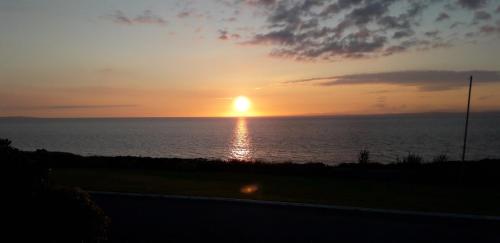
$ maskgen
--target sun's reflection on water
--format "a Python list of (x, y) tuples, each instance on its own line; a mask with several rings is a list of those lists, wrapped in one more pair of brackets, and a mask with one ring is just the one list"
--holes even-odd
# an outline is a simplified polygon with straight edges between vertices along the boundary
[(238, 118), (234, 131), (233, 135), (231, 151), (230, 158), (240, 160), (251, 160), (251, 149), (250, 142), (247, 125), (245, 118)]

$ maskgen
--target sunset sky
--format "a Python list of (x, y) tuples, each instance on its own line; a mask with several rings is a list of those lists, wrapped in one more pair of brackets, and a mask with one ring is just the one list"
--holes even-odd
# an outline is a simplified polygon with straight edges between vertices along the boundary
[(237, 116), (233, 104), (234, 98), (241, 95), (250, 98), (251, 107), (246, 115), (260, 116), (406, 113), (444, 111), (465, 111), (468, 76), (474, 75), (472, 111), (500, 110), (500, 0), (309, 0), (140, 0), (0, 0), (0, 116), (81, 117)]

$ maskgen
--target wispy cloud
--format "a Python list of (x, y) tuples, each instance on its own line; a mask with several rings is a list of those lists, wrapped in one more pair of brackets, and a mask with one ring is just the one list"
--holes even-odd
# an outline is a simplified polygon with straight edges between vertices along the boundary
[(137, 107), (137, 105), (131, 104), (113, 104), (109, 105), (58, 105), (36, 106), (4, 106), (0, 107), (3, 110), (63, 110), (84, 109), (101, 109), (122, 108), (126, 108)]
[(284, 81), (283, 83), (290, 84), (310, 83), (316, 85), (324, 86), (372, 84), (385, 84), (416, 87), (420, 90), (425, 91), (441, 91), (454, 89), (464, 87), (468, 84), (468, 77), (473, 74), (475, 83), (483, 84), (485, 83), (500, 82), (500, 71), (481, 70), (461, 71), (427, 70), (420, 70), (418, 71), (403, 71), (393, 72), (367, 73), (335, 76), (310, 78)]
[(219, 30), (219, 35), (218, 39), (223, 40), (238, 39), (242, 37), (239, 34), (235, 33), (231, 34), (226, 30)]
[(189, 9), (181, 11), (177, 14), (177, 17), (182, 19), (185, 18), (199, 18), (197, 19), (206, 18), (210, 18), (210, 14), (208, 12), (202, 13), (204, 12), (200, 12), (194, 9)]
[(180, 12), (177, 14), (178, 19), (179, 18), (185, 18), (189, 17), (194, 13), (191, 11), (186, 11), (188, 10)]
[(93, 109), (120, 108), (126, 108), (135, 107), (138, 105), (128, 104), (117, 104), (115, 105), (58, 105), (41, 107), (41, 108), (50, 109)]
[(146, 10), (142, 12), (144, 13), (139, 14), (134, 17), (130, 16), (128, 16), (123, 12), (117, 9), (114, 13), (104, 16), (104, 18), (108, 19), (118, 24), (129, 25), (151, 24), (152, 25), (166, 25), (167, 21), (163, 18), (155, 14), (150, 10)]

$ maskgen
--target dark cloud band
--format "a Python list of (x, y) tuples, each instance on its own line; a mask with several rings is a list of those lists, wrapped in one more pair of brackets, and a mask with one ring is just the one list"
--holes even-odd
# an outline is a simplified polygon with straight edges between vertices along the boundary
[(311, 78), (285, 81), (284, 83), (290, 84), (309, 83), (324, 86), (347, 85), (353, 85), (386, 84), (404, 86), (411, 86), (416, 87), (423, 91), (438, 91), (449, 90), (464, 87), (468, 84), (468, 77), (474, 75), (474, 82), (479, 84), (500, 82), (500, 71), (483, 70), (461, 71), (427, 70), (420, 70), (418, 71), (406, 71), (358, 74)]

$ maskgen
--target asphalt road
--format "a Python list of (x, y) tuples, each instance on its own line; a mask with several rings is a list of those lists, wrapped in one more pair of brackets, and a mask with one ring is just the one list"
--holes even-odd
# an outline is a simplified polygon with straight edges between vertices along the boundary
[(399, 242), (500, 242), (500, 222), (496, 221), (463, 219), (441, 217), (417, 216), (363, 212), (344, 210), (276, 205), (266, 205), (242, 202), (230, 202), (207, 200), (180, 199), (94, 194), (92, 196), (111, 218), (110, 241), (115, 242), (148, 242), (152, 241), (173, 242)]

